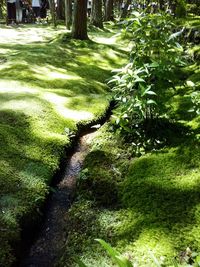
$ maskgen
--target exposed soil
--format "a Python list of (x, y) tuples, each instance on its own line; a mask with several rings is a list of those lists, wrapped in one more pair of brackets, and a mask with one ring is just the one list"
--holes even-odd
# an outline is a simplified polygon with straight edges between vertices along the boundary
[(65, 243), (67, 234), (65, 230), (66, 226), (68, 222), (68, 211), (72, 202), (75, 192), (77, 175), (78, 175), (80, 171), (85, 157), (89, 151), (89, 145), (91, 141), (95, 136), (96, 132), (86, 134), (80, 138), (80, 140), (72, 156), (66, 164), (66, 169), (64, 174), (61, 180), (57, 185), (49, 200), (47, 206), (44, 224), (41, 227), (41, 229), (36, 238), (36, 239), (30, 249), (30, 250), (19, 265), (21, 267), (48, 267), (55, 266), (56, 260), (59, 256), (61, 249)]

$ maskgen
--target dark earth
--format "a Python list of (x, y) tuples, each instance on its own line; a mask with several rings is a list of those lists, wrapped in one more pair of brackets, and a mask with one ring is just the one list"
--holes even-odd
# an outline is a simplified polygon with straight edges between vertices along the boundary
[(78, 175), (81, 170), (82, 165), (85, 157), (89, 151), (89, 145), (91, 141), (95, 136), (96, 132), (91, 132), (93, 133), (86, 134), (81, 137), (75, 151), (70, 159), (66, 164), (66, 169), (64, 174), (61, 180), (57, 185), (54, 190), (49, 201), (47, 211), (45, 217), (44, 223), (41, 227), (41, 229), (29, 251), (19, 265), (21, 267), (47, 267), (54, 266), (56, 262), (60, 255), (59, 254), (62, 249), (63, 245), (65, 244), (67, 235), (66, 230), (66, 226), (68, 222), (68, 211), (70, 207), (74, 197), (76, 185), (76, 180)]

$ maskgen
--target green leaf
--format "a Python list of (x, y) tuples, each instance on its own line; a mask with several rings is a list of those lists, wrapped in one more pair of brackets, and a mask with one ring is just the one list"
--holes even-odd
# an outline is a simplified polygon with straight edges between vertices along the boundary
[(157, 259), (151, 251), (149, 249), (149, 253), (152, 259), (157, 267), (161, 267), (161, 265)]
[(132, 263), (125, 257), (123, 256), (116, 256), (116, 259), (118, 262), (119, 267), (133, 267)]
[(186, 81), (187, 86), (190, 87), (195, 87), (195, 83), (191, 82), (193, 81), (187, 80), (189, 81)]
[(144, 94), (153, 95), (158, 95), (153, 91), (148, 90), (144, 92)]
[(151, 100), (147, 100), (147, 104), (152, 104), (157, 105), (157, 104), (154, 100), (150, 99)]
[(154, 62), (150, 64), (149, 67), (152, 68), (156, 68), (160, 66), (160, 64), (156, 62)]
[(94, 239), (101, 244), (103, 248), (107, 251), (110, 256), (113, 257), (119, 256), (119, 253), (115, 250), (107, 243), (103, 240), (101, 239)]
[[(107, 243), (104, 240), (100, 239), (94, 239), (99, 242), (102, 246), (108, 253), (112, 258), (115, 263), (120, 267), (133, 267), (132, 263), (126, 258), (127, 257), (122, 256)], [(82, 267), (81, 265), (80, 267)]]
[(138, 76), (137, 75), (134, 81), (135, 83), (138, 82), (144, 82), (145, 84), (145, 80), (141, 78)]
[(168, 40), (169, 41), (176, 38), (182, 34), (184, 30), (184, 29), (185, 28), (181, 29), (181, 31), (171, 34)]

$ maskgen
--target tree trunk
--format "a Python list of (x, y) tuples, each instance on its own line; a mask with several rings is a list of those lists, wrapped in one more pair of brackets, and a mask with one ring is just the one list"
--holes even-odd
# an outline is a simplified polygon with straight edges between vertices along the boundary
[(105, 7), (105, 21), (109, 21), (114, 20), (113, 11), (113, 0), (106, 0)]
[(70, 0), (65, 0), (65, 19), (66, 27), (69, 31), (72, 23), (72, 1)]
[(87, 30), (87, 0), (75, 0), (74, 5), (73, 16), (72, 33), (72, 37), (76, 39), (84, 40), (88, 39)]
[(53, 26), (56, 27), (57, 26), (56, 21), (56, 15), (55, 4), (54, 0), (50, 0), (49, 2), (50, 6), (50, 11), (51, 13)]
[(93, 25), (99, 28), (103, 28), (103, 21), (102, 4), (102, 0), (93, 0), (92, 3), (91, 20), (92, 25)]
[(63, 0), (57, 0), (57, 6), (56, 11), (57, 19), (63, 19)]
[(3, 3), (4, 5), (3, 1), (0, 0), (0, 19), (4, 18), (3, 17)]
[(128, 8), (131, 3), (131, 0), (127, 0), (125, 5), (122, 11), (121, 18), (123, 18), (127, 17), (128, 12)]

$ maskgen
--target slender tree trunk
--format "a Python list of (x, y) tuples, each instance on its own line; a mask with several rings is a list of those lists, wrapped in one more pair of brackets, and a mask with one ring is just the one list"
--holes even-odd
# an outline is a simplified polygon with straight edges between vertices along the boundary
[(106, 0), (105, 7), (105, 21), (107, 21), (114, 20), (113, 11), (113, 0)]
[(0, 0), (0, 17), (2, 20), (3, 16), (3, 3), (4, 5), (3, 1)]
[(122, 11), (121, 18), (125, 18), (127, 16), (128, 12), (128, 8), (131, 3), (131, 0), (127, 0), (124, 7)]
[(75, 0), (74, 5), (73, 16), (72, 33), (72, 37), (76, 39), (84, 40), (88, 39), (87, 30), (87, 0)]
[(57, 4), (56, 15), (57, 19), (62, 19), (62, 14), (63, 16), (62, 12), (63, 14), (62, 9), (63, 8), (62, 3), (64, 1), (60, 0), (57, 0)]
[(54, 0), (50, 0), (49, 2), (50, 6), (50, 11), (51, 13), (53, 26), (56, 27), (57, 26), (56, 21), (56, 15), (55, 4)]
[(65, 19), (66, 27), (69, 31), (72, 23), (72, 1), (70, 0), (65, 0)]
[(91, 20), (92, 25), (97, 26), (95, 27), (103, 28), (103, 21), (102, 4), (102, 0), (93, 0), (92, 3)]

